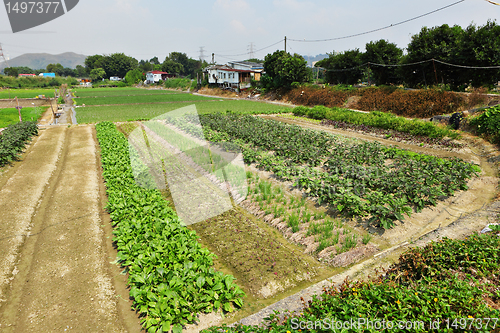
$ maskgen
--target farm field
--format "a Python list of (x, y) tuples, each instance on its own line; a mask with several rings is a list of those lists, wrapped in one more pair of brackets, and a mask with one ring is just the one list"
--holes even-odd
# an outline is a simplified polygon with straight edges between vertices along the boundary
[[(244, 159), (252, 167), (247, 172), (249, 194), (241, 206), (256, 217), (265, 221), (269, 228), (302, 247), (302, 252), (334, 267), (345, 267), (375, 253), (430, 231), (429, 226), (450, 222), (428, 207), (438, 205), (438, 209), (464, 209), (473, 211), (494, 197), (496, 181), (491, 176), (478, 181), (477, 174), (483, 171), (471, 163), (454, 159), (448, 160), (352, 139), (347, 139), (320, 131), (303, 130), (298, 127), (236, 114), (200, 114), (203, 132), (187, 119), (180, 120), (167, 117), (160, 121), (169, 126), (175, 125), (179, 131), (188, 131), (191, 135), (229, 144), (236, 143), (242, 148)], [(239, 211), (231, 211), (220, 216), (225, 223), (219, 228), (217, 218), (191, 226), (206, 245), (218, 255), (222, 269), (238, 277), (236, 281), (242, 285), (248, 296), (248, 286), (256, 288), (247, 282), (252, 274), (245, 264), (255, 259), (245, 257), (246, 253), (227, 240), (231, 231), (237, 240), (245, 244), (254, 244), (245, 238), (244, 225), (233, 224), (233, 220), (249, 220), (247, 215), (242, 216)], [(463, 204), (464, 193), (472, 194), (473, 203)], [(120, 125), (123, 131), (138, 126), (129, 123)], [(260, 271), (256, 264), (257, 274), (264, 279), (268, 270)], [(281, 257), (272, 251), (273, 259)], [(259, 304), (259, 299), (252, 300), (253, 304)], [(279, 271), (279, 260), (274, 267)], [(248, 313), (244, 305), (241, 311)]]
[(54, 88), (50, 88), (46, 89), (0, 89), (0, 99), (12, 99), (16, 97), (21, 98), (34, 98), (39, 95), (46, 95), (44, 96), (53, 98), (54, 96)]
[[(24, 160), (4, 169), (0, 175), (0, 200), (16, 200), (20, 210), (31, 211), (35, 202), (42, 202), (40, 211), (18, 217), (23, 221), (4, 224), (12, 234), (29, 237), (13, 237), (14, 242), (0, 241), (0, 245), (12, 260), (2, 262), (0, 280), (0, 300), (0, 330), (8, 326), (7, 332), (39, 328), (50, 331), (72, 327), (77, 330), (138, 331), (139, 323), (148, 331), (184, 330), (195, 333), (213, 324), (232, 323), (255, 313), (269, 305), (280, 311), (301, 301), (284, 301), (285, 307), (278, 307), (279, 301), (327, 278), (338, 276), (350, 272), (365, 276), (378, 263), (388, 263), (416, 239), (419, 245), (426, 245), (423, 240), (441, 230), (452, 230), (462, 215), (482, 214), (464, 228), (471, 234), (494, 216), (487, 209), (498, 193), (497, 168), (483, 156), (495, 148), (483, 149), (464, 140), (452, 152), (416, 142), (392, 142), (386, 139), (365, 136), (355, 131), (347, 131), (300, 118), (252, 115), (290, 112), (291, 108), (245, 100), (223, 100), (215, 98), (208, 101), (77, 107), (77, 121), (99, 124), (46, 128), (28, 149)], [(208, 146), (196, 147), (201, 139), (231, 155), (240, 153), (245, 163), (243, 179), (249, 193), (242, 199), (229, 190), (233, 184), (230, 180), (226, 188), (232, 194), (230, 209), (184, 227), (182, 218), (187, 213), (177, 200), (168, 176), (171, 168), (182, 170), (182, 164), (165, 159), (155, 166), (147, 162), (162, 149), (172, 150), (171, 158), (199, 163), (202, 172), (187, 164), (199, 182), (204, 170), (227, 178), (232, 169), (222, 160), (205, 152)], [(354, 305), (369, 300), (379, 289), (369, 284), (345, 282), (343, 288), (352, 291), (341, 298), (351, 304), (350, 315), (369, 315)], [(441, 284), (420, 282), (413, 285), (420, 296), (438, 295), (444, 308), (452, 292), (440, 290), (446, 285), (465, 290), (465, 284), (457, 280), (448, 283), (443, 275)], [(125, 97), (116, 95), (117, 88), (85, 90), (104, 94), (90, 99), (115, 101)], [(197, 117), (176, 118), (167, 112), (195, 104)], [(328, 314), (322, 310), (323, 304), (315, 300), (306, 312), (307, 318), (319, 318)], [(481, 302), (479, 289), (472, 289), (474, 302), (484, 316), (496, 314)], [(23, 180), (31, 190), (10, 199), (10, 188)], [(76, 309), (73, 304), (80, 304), (84, 311), (64, 327), (65, 316)], [(75, 289), (70, 303), (61, 297), (67, 287), (83, 284), (90, 287)], [(89, 278), (66, 260), (80, 262), (82, 267), (97, 267)], [(73, 242), (79, 251), (69, 249), (67, 243), (83, 234), (91, 236), (92, 242)], [(133, 133), (145, 141), (143, 152), (128, 143)], [(86, 188), (82, 200), (73, 200), (65, 194)], [(393, 288), (392, 295), (402, 300), (408, 296), (403, 288)], [(147, 98), (147, 94), (134, 94), (135, 89), (125, 89), (131, 100)], [(189, 198), (200, 207), (195, 189), (188, 183)], [(60, 293), (46, 282), (55, 280), (62, 281)], [(443, 246), (459, 252), (461, 241)], [(495, 254), (486, 251), (477, 258), (493, 258)], [(55, 305), (47, 310), (38, 299)], [(156, 190), (159, 172), (164, 186)], [(161, 99), (182, 94), (153, 95)], [(337, 297), (335, 290), (326, 288), (330, 296)], [(361, 262), (373, 262), (373, 266), (357, 265)], [(472, 240), (466, 245), (472, 247), (480, 240)], [(97, 314), (93, 305), (97, 299), (99, 303)], [(17, 257), (22, 258), (18, 267), (14, 263)], [(46, 156), (42, 163), (34, 156)], [(459, 296), (460, 302), (466, 304), (467, 298)], [(85, 258), (72, 257), (85, 252)], [(209, 184), (219, 182), (208, 177)], [(57, 257), (55, 268), (49, 265)], [(73, 181), (81, 185), (72, 188)]]
[[(6, 127), (9, 125), (19, 122), (19, 114), (17, 109), (13, 108), (0, 108), (0, 128)], [(46, 111), (47, 107), (36, 107), (34, 108), (25, 108), (21, 109), (21, 114), (23, 121), (37, 121), (44, 112)]]
[(130, 87), (125, 87), (123, 88), (78, 88), (71, 90), (75, 97), (82, 97), (80, 98), (89, 97), (101, 97), (124, 96), (150, 95), (157, 95), (174, 94), (177, 92), (163, 89), (142, 89)]
[[(270, 114), (291, 112), (291, 108), (278, 105), (246, 100), (233, 100), (205, 97), (169, 91), (163, 96), (157, 98), (163, 102), (155, 104), (125, 104), (97, 106), (90, 106), (86, 101), (92, 99), (88, 96), (105, 96), (111, 92), (115, 94), (107, 98), (95, 98), (99, 103), (110, 104), (109, 101), (119, 102), (123, 98), (116, 94), (131, 94), (129, 101), (146, 101), (155, 96), (145, 96), (139, 95), (149, 91), (155, 92), (167, 90), (148, 90), (135, 88), (131, 89), (123, 88), (95, 88), (91, 90), (80, 90), (87, 94), (87, 98), (76, 99), (78, 104), (82, 103), (87, 105), (84, 107), (78, 107), (76, 110), (77, 123), (96, 123), (100, 121), (107, 121), (118, 122), (140, 120), (148, 120), (174, 110), (190, 105), (195, 104), (199, 114), (226, 111), (230, 111), (243, 114)], [(193, 101), (182, 101), (183, 98), (193, 98)]]
[(167, 93), (169, 94), (133, 95), (119, 95), (113, 96), (75, 98), (76, 105), (81, 105), (85, 104), (86, 106), (101, 105), (135, 104), (163, 103), (176, 102), (180, 102), (191, 101), (189, 102), (216, 100), (212, 98), (194, 95), (186, 93)]

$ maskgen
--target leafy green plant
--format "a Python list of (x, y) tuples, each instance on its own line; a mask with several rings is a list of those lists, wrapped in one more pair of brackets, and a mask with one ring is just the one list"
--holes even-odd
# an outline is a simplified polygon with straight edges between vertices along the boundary
[(174, 331), (181, 331), (183, 325), (194, 321), (198, 313), (221, 310), (229, 312), (242, 305), (244, 293), (234, 282), (234, 277), (215, 271), (213, 267), (214, 255), (198, 244), (196, 233), (186, 228), (164, 199), (159, 191), (142, 188), (136, 184), (130, 163), (130, 155), (138, 152), (130, 151), (127, 139), (116, 128), (112, 123), (104, 122), (96, 125), (97, 136), (101, 149), (101, 157), (108, 201), (106, 208), (109, 213), (114, 226), (113, 239), (118, 251), (117, 262), (127, 269), (130, 288), (130, 295), (133, 299), (133, 307), (140, 314), (143, 327), (149, 332), (169, 331), (173, 327)]
[(469, 123), (474, 129), (478, 134), (484, 135), (486, 139), (493, 143), (500, 143), (500, 106), (495, 106), (487, 109), (479, 115), (472, 117), (469, 121)]
[(36, 122), (20, 122), (9, 126), (4, 130), (0, 136), (0, 167), (4, 166), (12, 161), (16, 160), (24, 148), (26, 143), (31, 140), (32, 137), (38, 135), (38, 127)]

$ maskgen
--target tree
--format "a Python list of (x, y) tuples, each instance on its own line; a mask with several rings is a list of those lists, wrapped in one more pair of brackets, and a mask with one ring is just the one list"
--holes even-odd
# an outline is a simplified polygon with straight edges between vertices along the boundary
[(17, 68), (13, 67), (7, 67), (3, 69), (4, 73), (4, 74), (8, 76), (12, 76), (17, 77), (19, 73), (18, 72)]
[(113, 76), (124, 77), (128, 71), (133, 69), (138, 68), (138, 62), (135, 58), (127, 56), (122, 53), (117, 53), (107, 56), (96, 55), (87, 57), (85, 63), (88, 73), (90, 73), (93, 69), (100, 68), (104, 69), (108, 76)]
[(150, 61), (146, 60), (140, 60), (138, 67), (144, 72), (147, 72), (153, 70), (154, 66)]
[(47, 65), (46, 70), (46, 71), (50, 73), (54, 73), (59, 76), (63, 76), (64, 68), (60, 63), (56, 63), (58, 64), (51, 64)]
[(178, 73), (183, 76), (187, 76), (192, 78), (196, 77), (196, 73), (201, 71), (202, 65), (200, 61), (188, 57), (185, 53), (177, 52), (171, 52), (167, 58), (165, 59), (164, 64), (167, 59), (182, 65), (182, 70)]
[(75, 71), (75, 76), (81, 78), (87, 76), (87, 73), (85, 69), (82, 65), (77, 65)]
[[(426, 60), (435, 59), (445, 62), (456, 64), (460, 56), (461, 49), (460, 44), (463, 37), (463, 29), (457, 25), (451, 27), (446, 24), (440, 26), (432, 28), (423, 27), (418, 35), (413, 35), (407, 49), (408, 54), (403, 59), (402, 63), (408, 65), (400, 68), (400, 71), (406, 83), (411, 86), (415, 86), (427, 84), (433, 84), (446, 83), (455, 86), (462, 84), (458, 79), (461, 69), (453, 67), (446, 66), (436, 62), (431, 62)], [(416, 62), (428, 61), (421, 64), (409, 65)]]
[[(361, 58), (364, 63), (370, 62), (379, 64), (396, 65), (402, 60), (403, 51), (397, 47), (398, 46), (383, 39), (375, 42), (370, 42), (366, 44), (366, 50), (364, 54), (362, 54)], [(375, 84), (380, 85), (394, 83), (399, 83), (400, 79), (398, 74), (397, 67), (390, 67), (370, 65), (370, 67)]]
[(363, 76), (364, 72), (362, 67), (363, 61), (361, 57), (362, 53), (357, 49), (355, 49), (336, 54), (332, 52), (330, 53), (328, 58), (318, 61), (315, 66), (325, 68), (326, 70), (325, 79), (328, 83), (335, 84), (355, 84), (359, 82)]
[(158, 57), (157, 58), (156, 56), (152, 58), (148, 61), (152, 64), (155, 65), (159, 65), (160, 63)]
[(168, 57), (167, 56), (165, 60), (162, 64), (161, 70), (168, 73), (179, 75), (184, 71), (184, 66), (181, 64), (172, 60)]
[(136, 84), (140, 82), (145, 80), (145, 76), (142, 71), (142, 70), (137, 68), (130, 71), (125, 75), (125, 81), (129, 84)]
[(85, 61), (84, 61), (86, 72), (87, 70), (87, 74), (90, 74), (91, 71), (96, 68), (99, 68), (99, 66), (96, 66), (96, 62), (97, 63), (105, 56), (99, 55), (92, 55), (94, 56), (90, 56), (86, 57)]
[(106, 77), (106, 73), (104, 69), (100, 68), (94, 68), (96, 69), (92, 69), (90, 73), (90, 76), (93, 81), (96, 81), (101, 80)]
[(272, 89), (277, 89), (281, 88), (286, 89), (290, 89), (293, 82), (299, 83), (308, 82), (311, 77), (311, 71), (307, 69), (307, 64), (303, 57), (297, 54), (291, 55), (284, 51), (277, 51), (272, 54), (266, 55), (264, 62), (264, 70), (266, 74), (262, 76), (262, 83), (265, 88)]
[[(465, 29), (460, 45), (460, 52), (457, 53), (456, 63), (466, 66), (483, 67), (500, 65), (500, 26), (493, 21), (489, 20), (484, 26), (478, 27), (472, 24)], [(500, 69), (459, 69), (458, 81), (464, 84), (471, 84), (476, 87), (483, 86), (491, 86), (500, 79)]]

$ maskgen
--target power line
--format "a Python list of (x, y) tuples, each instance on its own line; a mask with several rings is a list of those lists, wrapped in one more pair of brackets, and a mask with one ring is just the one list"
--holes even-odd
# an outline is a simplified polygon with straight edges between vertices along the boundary
[[(254, 53), (256, 53), (271, 47), (281, 43), (283, 42), (283, 39), (279, 41), (268, 46), (254, 51)], [(240, 56), (247, 55), (251, 52), (246, 52), (246, 53), (231, 55), (226, 55), (214, 54), (221, 57), (235, 57)]]
[(331, 41), (350, 38), (368, 34), (386, 29), (400, 25), (417, 19), (448, 8), (463, 2), (466, 0), (461, 0), (451, 4), (432, 11), (412, 18), (387, 26), (380, 28), (360, 33), (350, 35), (346, 36), (326, 39), (308, 40), (304, 39), (303, 40), (297, 39), (293, 39), (289, 38), (288, 40), (292, 41), (301, 42), (320, 42)]
[(416, 65), (434, 61), (448, 66), (460, 68), (473, 69), (500, 69), (500, 66), (472, 66), (458, 65), (445, 62), (433, 58), (431, 59), (412, 63), (402, 64), (382, 64), (370, 62), (367, 62), (354, 67), (342, 69), (325, 69), (326, 71), (335, 72), (340, 72), (353, 70), (370, 65), (384, 67), (400, 67)]

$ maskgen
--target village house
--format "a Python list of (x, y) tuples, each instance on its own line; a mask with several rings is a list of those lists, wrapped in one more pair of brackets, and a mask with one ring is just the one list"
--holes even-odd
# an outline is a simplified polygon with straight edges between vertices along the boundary
[(229, 63), (226, 65), (213, 65), (205, 69), (205, 74), (208, 75), (208, 83), (212, 85), (216, 85), (222, 88), (238, 91), (244, 90), (250, 88), (252, 80), (260, 81), (263, 70), (263, 65), (261, 64), (243, 61), (234, 61)]
[(146, 73), (146, 82), (147, 84), (156, 83), (160, 81), (160, 80), (164, 81), (167, 79), (175, 76), (176, 75), (165, 72), (157, 70), (153, 70), (155, 71), (150, 71)]

